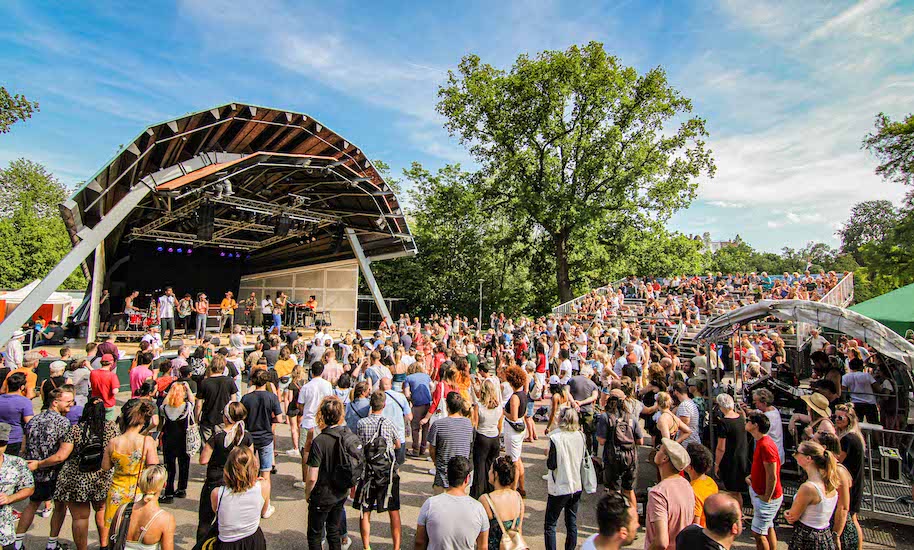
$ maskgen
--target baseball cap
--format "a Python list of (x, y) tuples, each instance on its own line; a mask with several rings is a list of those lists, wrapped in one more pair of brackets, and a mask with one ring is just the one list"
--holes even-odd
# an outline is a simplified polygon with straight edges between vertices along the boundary
[(550, 376), (549, 380), (549, 384), (552, 385), (561, 385), (562, 383), (561, 378), (557, 375), (554, 374)]
[(112, 363), (114, 362), (114, 358), (112, 354), (104, 354), (101, 358), (101, 362), (104, 363)]
[(662, 438), (661, 443), (674, 468), (678, 471), (683, 471), (690, 463), (690, 458), (685, 448), (680, 443), (668, 438)]

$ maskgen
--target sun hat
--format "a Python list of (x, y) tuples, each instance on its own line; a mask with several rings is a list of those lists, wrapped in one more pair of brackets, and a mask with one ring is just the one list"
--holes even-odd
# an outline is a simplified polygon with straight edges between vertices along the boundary
[(819, 393), (814, 393), (810, 395), (804, 395), (800, 397), (807, 405), (811, 411), (814, 411), (824, 418), (829, 418), (831, 415), (831, 410), (829, 406), (829, 400), (823, 395)]
[(24, 338), (25, 334), (22, 330), (16, 330), (12, 333), (11, 338)]

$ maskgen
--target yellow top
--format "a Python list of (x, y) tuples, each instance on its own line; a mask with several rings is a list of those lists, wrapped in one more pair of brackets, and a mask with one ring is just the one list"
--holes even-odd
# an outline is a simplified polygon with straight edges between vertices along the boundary
[(275, 363), (274, 368), (278, 377), (289, 376), (295, 365), (295, 362), (290, 359), (286, 360), (279, 360)]
[(703, 475), (690, 483), (695, 495), (695, 501), (694, 516), (699, 517), (699, 523), (702, 527), (706, 527), (706, 519), (703, 510), (703, 505), (706, 498), (719, 492), (718, 486), (715, 481), (706, 475)]

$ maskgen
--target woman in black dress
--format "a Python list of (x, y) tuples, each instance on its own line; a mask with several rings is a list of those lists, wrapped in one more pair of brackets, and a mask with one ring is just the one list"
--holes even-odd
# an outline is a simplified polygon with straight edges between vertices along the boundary
[(721, 416), (718, 420), (716, 427), (718, 440), (716, 450), (717, 476), (720, 481), (723, 490), (733, 495), (742, 507), (742, 493), (748, 491), (746, 479), (751, 469), (751, 462), (749, 454), (749, 446), (745, 427), (746, 423), (745, 417), (735, 411), (734, 399), (729, 394), (723, 393), (717, 396), (716, 401), (721, 411)]
[[(167, 473), (167, 480), (162, 495), (159, 499), (160, 503), (167, 504), (173, 502), (174, 498), (185, 498), (189, 476), (190, 458), (187, 447), (187, 434), (190, 417), (194, 411), (194, 397), (185, 383), (180, 382), (172, 384), (166, 396), (162, 406), (162, 440), (163, 456)], [(175, 480), (176, 476), (178, 479), (177, 492), (175, 488)]]
[(207, 466), (205, 480), (201, 493), (199, 504), (197, 536), (197, 543), (201, 542), (206, 538), (215, 519), (215, 512), (212, 507), (210, 495), (214, 489), (224, 485), (223, 471), (230, 452), (238, 445), (251, 447), (252, 441), (251, 434), (245, 431), (244, 420), (247, 416), (247, 410), (244, 405), (239, 402), (232, 402), (227, 404), (223, 412), (224, 423), (224, 431), (218, 433), (208, 440), (201, 451), (199, 463)]

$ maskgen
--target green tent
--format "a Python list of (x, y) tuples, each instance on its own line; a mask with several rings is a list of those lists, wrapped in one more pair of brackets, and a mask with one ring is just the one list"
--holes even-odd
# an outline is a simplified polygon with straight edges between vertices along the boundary
[(871, 318), (881, 323), (903, 336), (907, 330), (914, 329), (914, 283), (858, 304), (848, 307), (852, 311)]

